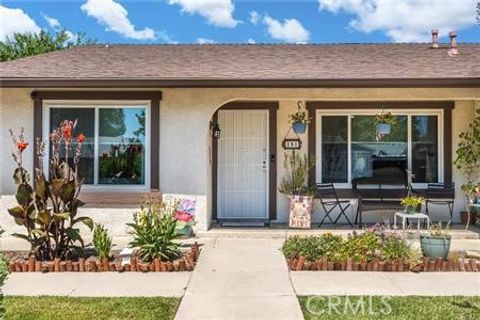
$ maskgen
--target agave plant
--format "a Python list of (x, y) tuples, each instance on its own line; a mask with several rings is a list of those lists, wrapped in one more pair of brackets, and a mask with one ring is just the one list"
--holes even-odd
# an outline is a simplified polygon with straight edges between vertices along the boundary
[[(17, 188), (16, 194), (17, 206), (8, 210), (9, 214), (14, 218), (16, 223), (26, 228), (26, 234), (15, 233), (14, 236), (24, 239), (31, 243), (31, 253), (36, 255), (38, 260), (51, 260), (55, 258), (68, 259), (83, 250), (84, 244), (78, 224), (83, 222), (91, 231), (94, 222), (88, 217), (78, 217), (78, 208), (85, 204), (78, 199), (83, 180), (78, 175), (78, 169), (82, 148), (82, 144), (85, 140), (85, 136), (81, 134), (74, 138), (74, 132), (77, 122), (64, 120), (57, 129), (53, 130), (50, 135), (51, 155), (49, 162), (49, 174), (48, 179), (44, 172), (43, 163), (45, 152), (45, 143), (38, 138), (37, 143), (36, 157), (38, 158), (34, 176), (34, 186), (31, 185), (30, 176), (23, 165), (23, 152), (29, 145), (24, 136), (23, 127), (18, 136), (10, 130), (14, 146), (12, 155), (17, 167), (14, 172), (13, 178)], [(71, 166), (69, 160), (74, 160)]]
[(173, 241), (180, 236), (176, 233), (176, 220), (174, 216), (178, 203), (173, 204), (163, 202), (151, 205), (134, 214), (133, 218), (134, 222), (126, 224), (132, 229), (133, 240), (129, 244), (139, 250), (137, 252), (140, 259), (145, 262), (151, 262), (156, 258), (165, 261), (170, 261), (179, 258), (181, 254), (179, 244)]
[(95, 224), (95, 227), (93, 231), (93, 244), (97, 252), (98, 256), (100, 260), (109, 259), (110, 255), (111, 248), (113, 247), (112, 237), (108, 234), (108, 230), (104, 226), (100, 224)]

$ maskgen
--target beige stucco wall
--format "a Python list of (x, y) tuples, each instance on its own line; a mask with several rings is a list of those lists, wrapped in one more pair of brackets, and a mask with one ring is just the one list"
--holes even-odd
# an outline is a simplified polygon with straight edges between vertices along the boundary
[[(480, 88), (414, 88), (408, 89), (392, 88), (377, 89), (373, 88), (315, 89), (224, 89), (206, 88), (184, 89), (160, 89), (163, 93), (160, 110), (160, 188), (162, 192), (197, 195), (199, 207), (197, 211), (198, 229), (204, 230), (209, 226), (211, 218), (211, 153), (210, 138), (208, 133), (209, 121), (216, 110), (227, 102), (238, 100), (276, 100), (280, 102), (277, 127), (278, 156), (277, 165), (279, 181), (283, 174), (283, 152), (281, 148), (281, 142), (288, 128), (287, 115), (296, 109), (296, 100), (326, 100), (377, 101), (394, 100), (402, 101), (413, 100), (453, 100), (457, 103), (453, 113), (453, 143), (455, 148), (458, 133), (467, 126), (468, 121), (473, 116), (475, 100), (480, 100)], [(10, 158), (10, 141), (7, 128), (25, 127), (27, 139), (32, 140), (33, 124), (33, 110), (30, 93), (34, 89), (0, 89), (0, 194), (7, 195), (13, 193), (13, 185), (11, 179), (13, 164)], [(285, 221), (287, 216), (287, 199), (279, 193), (277, 204), (279, 221)], [(25, 161), (28, 169), (32, 166), (33, 154), (26, 154)], [(457, 212), (462, 206), (461, 192), (457, 192)], [(455, 169), (453, 178), (459, 186), (462, 180)], [(306, 134), (304, 136), (304, 151), (307, 147)], [(319, 218), (321, 213), (316, 210), (315, 221)], [(101, 211), (107, 214), (108, 210), (104, 209)], [(4, 209), (0, 202), (0, 211)]]

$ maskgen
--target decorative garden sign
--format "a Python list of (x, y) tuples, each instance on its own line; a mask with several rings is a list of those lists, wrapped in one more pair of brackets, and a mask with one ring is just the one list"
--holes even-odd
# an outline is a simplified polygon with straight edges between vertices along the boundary
[(292, 195), (290, 199), (289, 222), (289, 227), (294, 228), (300, 228), (309, 229), (311, 226), (311, 217), (313, 205), (313, 198), (309, 196)]

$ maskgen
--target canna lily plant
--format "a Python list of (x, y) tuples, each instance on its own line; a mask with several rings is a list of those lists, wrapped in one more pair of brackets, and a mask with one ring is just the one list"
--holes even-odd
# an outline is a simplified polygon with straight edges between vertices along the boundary
[(78, 170), (82, 151), (82, 145), (86, 138), (82, 133), (74, 138), (76, 121), (63, 120), (59, 126), (50, 133), (51, 156), (49, 160), (49, 175), (45, 174), (43, 166), (46, 144), (38, 138), (36, 142), (37, 149), (35, 155), (38, 159), (33, 178), (34, 183), (32, 186), (30, 176), (23, 164), (23, 153), (29, 145), (24, 136), (23, 127), (17, 137), (11, 129), (10, 132), (14, 146), (12, 153), (16, 166), (13, 177), (17, 190), (15, 195), (18, 205), (8, 210), (9, 214), (14, 218), (16, 223), (25, 227), (27, 233), (23, 234), (16, 233), (12, 235), (30, 242), (31, 248), (31, 254), (35, 255), (38, 260), (69, 259), (79, 255), (83, 249), (84, 243), (78, 227), (80, 223), (84, 224), (91, 230), (93, 226), (93, 220), (88, 217), (78, 217), (78, 209), (85, 204), (78, 199), (83, 180), (78, 174)]

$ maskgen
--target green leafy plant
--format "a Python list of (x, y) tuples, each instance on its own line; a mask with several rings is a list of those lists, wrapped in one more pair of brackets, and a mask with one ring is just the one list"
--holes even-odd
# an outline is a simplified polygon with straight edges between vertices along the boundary
[(480, 185), (480, 183), (475, 183), (480, 177), (480, 109), (476, 111), (476, 115), (473, 120), (469, 124), (467, 130), (459, 134), (459, 141), (454, 162), (456, 167), (464, 176), (467, 181), (466, 183), (462, 185), (462, 190), (467, 198), (469, 199), (472, 191), (475, 187), (475, 185)]
[(108, 230), (104, 226), (100, 224), (95, 224), (93, 232), (93, 244), (95, 248), (98, 255), (99, 259), (103, 260), (104, 259), (109, 259), (111, 250), (113, 246), (112, 237), (108, 234)]
[(88, 217), (78, 217), (78, 209), (85, 204), (78, 199), (83, 180), (78, 174), (78, 169), (85, 135), (80, 134), (74, 139), (74, 133), (76, 122), (64, 120), (59, 127), (53, 130), (50, 135), (51, 156), (49, 160), (49, 178), (44, 174), (43, 163), (45, 152), (45, 143), (39, 140), (37, 142), (37, 165), (34, 176), (35, 183), (34, 188), (30, 183), (30, 176), (23, 165), (23, 153), (29, 144), (25, 139), (23, 128), (17, 136), (10, 130), (14, 147), (12, 155), (16, 164), (13, 178), (17, 187), (16, 198), (18, 205), (8, 210), (9, 214), (14, 218), (16, 223), (25, 227), (27, 234), (16, 233), (12, 235), (30, 242), (31, 248), (31, 253), (36, 255), (37, 260), (53, 260), (54, 258), (69, 259), (81, 253), (85, 244), (76, 225), (83, 223), (91, 230), (93, 226), (93, 220)]
[(386, 124), (395, 125), (397, 122), (397, 120), (395, 116), (393, 116), (391, 112), (383, 112), (379, 114), (376, 114), (375, 117), (375, 124)]
[(307, 113), (304, 111), (298, 110), (297, 112), (288, 115), (289, 123), (293, 124), (296, 123), (303, 123), (307, 124), (310, 122), (308, 118)]
[(131, 233), (134, 239), (129, 243), (133, 247), (138, 248), (137, 254), (143, 262), (151, 262), (156, 258), (165, 261), (170, 261), (179, 258), (181, 254), (179, 244), (173, 241), (179, 237), (175, 230), (176, 226), (176, 220), (174, 216), (178, 203), (168, 203), (162, 202), (157, 204), (152, 204), (138, 212), (134, 214), (133, 218), (134, 222), (126, 224), (132, 229)]
[(412, 249), (408, 243), (397, 235), (395, 234), (390, 234), (385, 237), (382, 242), (381, 252), (382, 260), (391, 261), (396, 261), (400, 260), (409, 261), (413, 256)]
[(308, 176), (311, 170), (315, 165), (316, 160), (315, 156), (300, 155), (299, 153), (286, 151), (284, 157), (284, 162), (285, 174), (280, 184), (279, 191), (284, 194), (295, 195), (311, 195), (314, 191), (308, 188)]

